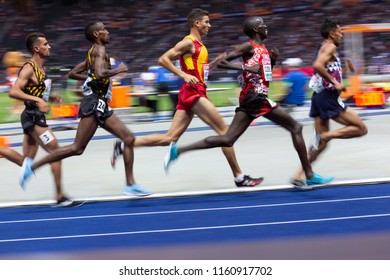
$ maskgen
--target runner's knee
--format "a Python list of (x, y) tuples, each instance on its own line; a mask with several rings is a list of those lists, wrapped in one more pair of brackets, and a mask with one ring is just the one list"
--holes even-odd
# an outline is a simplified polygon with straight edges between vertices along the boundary
[(73, 144), (70, 149), (70, 151), (71, 155), (75, 155), (78, 156), (82, 155), (85, 149), (85, 147), (83, 147)]
[(133, 135), (130, 135), (126, 136), (123, 140), (123, 141), (126, 146), (130, 146), (132, 147), (134, 146), (135, 138)]
[(161, 137), (160, 142), (160, 146), (166, 146), (170, 145), (171, 142), (176, 142), (180, 139), (179, 138), (178, 136), (164, 135), (165, 136)]
[(303, 126), (297, 122), (296, 122), (292, 128), (291, 131), (292, 134), (301, 134), (302, 132)]
[(231, 147), (234, 145), (235, 141), (235, 139), (231, 137), (229, 137), (225, 135), (221, 135), (219, 136), (214, 136), (206, 138), (205, 141), (213, 144), (217, 143), (217, 146), (224, 147)]

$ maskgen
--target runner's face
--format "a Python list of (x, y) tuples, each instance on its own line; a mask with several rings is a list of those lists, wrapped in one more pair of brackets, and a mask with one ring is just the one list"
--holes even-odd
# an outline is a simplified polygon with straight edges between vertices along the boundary
[(209, 30), (211, 27), (210, 21), (208, 16), (204, 16), (201, 21), (197, 21), (197, 23), (196, 23), (198, 27), (200, 34), (203, 36), (208, 34)]
[(263, 21), (260, 21), (258, 26), (257, 27), (257, 31), (259, 34), (263, 39), (268, 37), (268, 29), (267, 25), (265, 25)]
[(49, 44), (46, 38), (42, 37), (39, 37), (38, 40), (38, 42), (35, 47), (40, 55), (43, 57), (49, 57), (50, 55), (51, 46)]
[(99, 23), (98, 33), (98, 37), (102, 43), (103, 42), (105, 44), (109, 43), (110, 39), (109, 33), (106, 29), (103, 23)]
[(334, 32), (333, 37), (334, 44), (337, 46), (339, 46), (341, 43), (343, 36), (341, 29), (340, 25), (339, 27), (338, 25), (337, 28)]

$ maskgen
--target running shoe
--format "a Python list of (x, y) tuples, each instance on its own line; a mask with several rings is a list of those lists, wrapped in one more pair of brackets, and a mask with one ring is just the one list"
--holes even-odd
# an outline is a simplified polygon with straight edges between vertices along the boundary
[(310, 186), (307, 186), (305, 181), (296, 179), (292, 179), (290, 182), (291, 185), (296, 188), (300, 190), (310, 190), (314, 188)]
[(80, 206), (86, 202), (82, 201), (76, 201), (72, 200), (67, 197), (62, 197), (64, 198), (59, 199), (54, 207), (76, 207)]
[(177, 161), (178, 155), (178, 146), (174, 143), (176, 142), (171, 142), (169, 146), (167, 154), (165, 155), (164, 164), (164, 168), (166, 173), (168, 173), (170, 166), (176, 159)]
[(316, 173), (314, 173), (312, 177), (312, 178), (306, 180), (306, 184), (309, 186), (314, 186), (325, 185), (331, 182), (336, 178), (334, 177), (324, 177)]
[(320, 135), (320, 133), (315, 130), (314, 131), (314, 132), (311, 145), (310, 148), (316, 151), (317, 151), (321, 140)]
[(115, 140), (113, 144), (113, 151), (111, 157), (111, 165), (114, 170), (116, 162), (116, 161), (119, 156), (123, 154), (123, 152), (121, 148), (122, 142), (121, 140)]
[(259, 185), (264, 179), (263, 177), (255, 178), (253, 178), (248, 175), (244, 175), (244, 179), (240, 182), (237, 182), (235, 181), (236, 186), (239, 187), (253, 187)]
[(124, 190), (124, 194), (132, 196), (136, 196), (141, 197), (151, 195), (152, 193), (143, 188), (137, 184), (134, 184), (130, 186), (125, 186)]
[[(294, 187), (301, 190), (310, 190), (316, 187), (318, 187), (326, 185), (332, 182), (335, 178), (336, 177), (324, 177), (318, 174), (314, 173), (312, 178), (306, 180), (304, 184), (293, 184)], [(296, 182), (299, 180), (295, 180)]]
[(24, 190), (27, 182), (34, 173), (32, 169), (33, 159), (31, 158), (26, 157), (23, 162), (19, 175), (19, 182), (22, 189)]

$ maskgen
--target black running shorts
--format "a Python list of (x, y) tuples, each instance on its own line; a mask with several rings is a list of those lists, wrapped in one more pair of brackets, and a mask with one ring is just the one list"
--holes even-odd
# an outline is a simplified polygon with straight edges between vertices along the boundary
[(113, 113), (112, 109), (108, 106), (107, 101), (106, 99), (101, 97), (96, 94), (92, 94), (85, 96), (81, 101), (79, 110), (78, 115), (79, 118), (87, 117), (91, 115), (95, 115), (95, 119), (98, 121), (99, 125), (104, 125), (105, 120), (110, 117)]
[(36, 125), (38, 125), (42, 127), (48, 127), (47, 123), (46, 122), (45, 114), (40, 111), (36, 105), (28, 104), (26, 104), (25, 110), (22, 112), (21, 117), (21, 124), (24, 132), (26, 135), (28, 130)]

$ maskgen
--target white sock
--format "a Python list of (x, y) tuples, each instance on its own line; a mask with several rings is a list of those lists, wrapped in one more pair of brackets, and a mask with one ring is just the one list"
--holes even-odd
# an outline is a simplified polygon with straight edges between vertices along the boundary
[(244, 179), (244, 174), (240, 174), (239, 176), (235, 177), (235, 182), (242, 182)]

